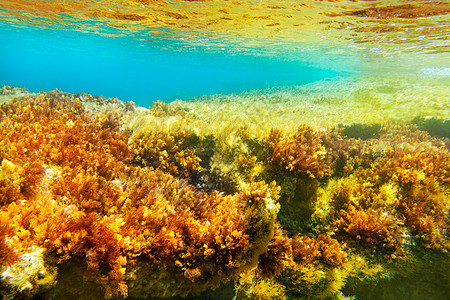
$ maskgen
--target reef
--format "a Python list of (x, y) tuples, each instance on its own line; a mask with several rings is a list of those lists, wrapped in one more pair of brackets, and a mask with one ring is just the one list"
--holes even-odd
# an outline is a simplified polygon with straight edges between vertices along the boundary
[(148, 109), (115, 99), (54, 91), (34, 94), (12, 87), (3, 87), (0, 112), (0, 294), (5, 298), (109, 298), (152, 298), (191, 297), (227, 287), (234, 295), (234, 299), (349, 299), (364, 292), (358, 286), (371, 290), (378, 284), (388, 285), (403, 278), (410, 278), (418, 270), (431, 276), (444, 276), (445, 268), (429, 267), (438, 264), (449, 265), (450, 141), (445, 137), (427, 132), (424, 123), (388, 120), (379, 124), (337, 125), (333, 128), (316, 128), (311, 124), (296, 124), (295, 131), (272, 125), (256, 130), (244, 123), (206, 122), (178, 102), (169, 104), (158, 102)]

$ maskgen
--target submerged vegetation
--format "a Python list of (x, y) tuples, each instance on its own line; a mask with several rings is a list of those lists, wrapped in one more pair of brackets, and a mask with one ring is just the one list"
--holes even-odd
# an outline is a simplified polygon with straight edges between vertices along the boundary
[[(213, 79), (228, 77), (223, 87), (273, 86), (264, 90), (252, 90), (239, 94), (219, 94), (168, 103), (157, 101), (149, 109), (113, 98), (55, 91), (34, 93), (12, 86), (0, 86), (0, 296), (4, 299), (153, 299), (284, 300), (447, 299), (450, 294), (450, 120), (447, 61), (450, 1), (359, 1), (355, 0), (295, 1), (215, 1), (211, 0), (51, 1), (5, 0), (0, 1), (0, 21), (6, 34), (2, 45), (5, 67), (3, 81), (18, 80), (23, 69), (37, 85), (45, 83), (48, 72), (59, 79), (51, 84), (80, 83), (93, 88), (97, 77), (106, 82), (109, 94), (117, 81), (120, 91), (136, 92), (149, 85), (179, 96), (174, 86), (186, 89), (197, 86), (215, 89)], [(44, 56), (24, 55), (14, 50), (15, 39), (32, 55), (43, 51)], [(38, 42), (24, 32), (42, 31)], [(336, 76), (296, 87), (317, 77)], [(96, 34), (105, 38), (84, 44)], [(171, 79), (159, 86), (157, 78)]]
[[(255, 130), (245, 122), (207, 122), (176, 102), (171, 104), (158, 103), (147, 109), (117, 100), (55, 91), (35, 94), (5, 86), (0, 111), (0, 291), (5, 297), (57, 297), (63, 294), (76, 298), (90, 293), (91, 298), (120, 297), (152, 297), (165, 298), (200, 293), (231, 281), (235, 284), (235, 299), (344, 299), (358, 294), (358, 285), (367, 286), (409, 276), (408, 270), (420, 270), (436, 277), (444, 268), (429, 268), (428, 259), (449, 265), (450, 140), (426, 130), (427, 123), (388, 120), (380, 125), (357, 124), (345, 127), (314, 128), (312, 124), (297, 123), (289, 132), (285, 126), (267, 126)], [(85, 283), (76, 288), (69, 286), (75, 273)]]

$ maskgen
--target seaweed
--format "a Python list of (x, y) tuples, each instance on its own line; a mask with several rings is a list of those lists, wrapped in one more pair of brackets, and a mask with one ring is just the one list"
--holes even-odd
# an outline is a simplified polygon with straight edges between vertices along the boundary
[(347, 262), (347, 256), (345, 252), (343, 252), (337, 240), (330, 237), (330, 236), (324, 234), (320, 234), (315, 238), (309, 238), (311, 237), (297, 235), (293, 237), (291, 242), (292, 246), (292, 255), (295, 262), (299, 264), (313, 264), (319, 262), (327, 266), (335, 268), (341, 266)]
[(136, 139), (133, 146), (134, 150), (133, 159), (137, 164), (144, 167), (151, 166), (156, 169), (171, 173), (175, 176), (180, 176), (185, 178), (189, 178), (205, 169), (201, 165), (202, 159), (196, 155), (196, 152), (192, 145), (196, 139), (194, 134), (185, 130), (170, 132), (148, 132), (143, 136)]
[[(119, 115), (101, 112), (96, 116), (88, 112), (80, 99), (71, 95), (54, 92), (14, 102), (6, 108), (8, 116), (0, 125), (1, 144), (0, 149), (4, 156), (1, 169), (2, 206), (0, 210), (0, 219), (2, 226), (1, 267), (6, 268), (15, 255), (19, 258), (15, 263), (20, 271), (21, 257), (34, 249), (38, 249), (36, 270), (47, 267), (45, 263), (39, 263), (43, 256), (60, 265), (72, 260), (80, 260), (86, 264), (88, 273), (95, 274), (107, 297), (117, 294), (127, 295), (130, 287), (125, 279), (141, 267), (143, 276), (150, 270), (155, 270), (152, 276), (137, 279), (142, 285), (132, 285), (131, 294), (167, 296), (198, 292), (235, 278), (242, 272), (256, 267), (260, 255), (264, 253), (274, 233), (279, 188), (274, 183), (252, 182), (242, 187), (237, 193), (225, 196), (216, 191), (209, 192), (199, 191), (185, 180), (171, 175), (177, 165), (164, 164), (154, 168), (133, 165), (131, 158), (132, 146), (128, 142), (128, 134), (121, 131)], [(181, 170), (188, 171), (199, 167), (197, 157), (186, 149), (177, 148), (179, 144), (170, 136), (166, 140)], [(38, 292), (39, 284), (25, 276), (23, 281), (17, 283), (11, 276), (8, 283), (13, 289)], [(182, 286), (158, 281), (161, 276), (174, 277), (183, 282)], [(177, 136), (182, 140), (190, 138), (188, 132), (180, 131)], [(159, 149), (153, 152), (158, 155), (165, 150)], [(33, 162), (29, 162), (30, 157), (36, 158)]]
[(292, 251), (291, 240), (287, 236), (285, 231), (281, 229), (281, 225), (276, 224), (275, 230), (273, 238), (269, 242), (266, 252), (262, 254), (259, 258), (259, 263), (258, 267), (260, 271), (260, 276), (263, 278), (272, 278), (277, 275), (280, 274), (285, 267), (285, 265), (291, 261), (292, 257)]
[(375, 246), (380, 248), (385, 249), (386, 255), (390, 258), (395, 258), (402, 255), (401, 232), (395, 221), (390, 216), (386, 215), (380, 210), (375, 211), (371, 209), (363, 210), (357, 210), (354, 206), (349, 206), (347, 209), (340, 212), (340, 218), (335, 221), (334, 224), (339, 230), (341, 232), (349, 236), (355, 241)]
[(284, 133), (279, 129), (274, 128), (270, 130), (266, 140), (270, 150), (269, 158), (269, 162), (283, 166), (285, 169), (298, 175), (314, 178), (321, 178), (325, 176), (329, 176), (331, 172), (329, 165), (329, 158), (323, 144), (324, 134), (314, 130), (310, 127), (305, 125), (301, 125), (294, 134), (288, 134)]
[[(338, 298), (346, 283), (392, 276), (419, 250), (446, 255), (450, 246), (448, 238), (448, 198), (450, 157), (447, 140), (431, 136), (417, 125), (401, 122), (387, 122), (374, 134), (369, 130), (362, 135), (349, 137), (345, 128), (336, 128), (329, 132), (300, 124), (292, 133), (276, 126), (256, 134), (247, 126), (231, 125), (233, 132), (219, 124), (206, 125), (178, 108), (159, 103), (149, 110), (125, 110), (118, 100), (52, 91), (19, 98), (1, 105), (0, 139), (0, 270), (2, 274), (2, 292), (19, 297), (38, 295), (49, 297), (60, 295), (71, 269), (101, 297), (182, 297), (213, 289), (228, 281), (236, 284), (236, 296), (240, 299)], [(74, 288), (67, 292), (72, 295), (85, 296), (86, 290)], [(128, 116), (110, 112), (109, 104), (117, 107)], [(127, 117), (131, 125), (122, 126)]]

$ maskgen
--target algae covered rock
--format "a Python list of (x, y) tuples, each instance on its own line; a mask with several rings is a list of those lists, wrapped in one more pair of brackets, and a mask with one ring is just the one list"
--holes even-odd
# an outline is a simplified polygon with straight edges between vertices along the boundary
[(440, 279), (449, 260), (448, 249), (450, 151), (447, 139), (431, 136), (416, 125), (404, 122), (387, 122), (367, 137), (352, 135), (339, 126), (328, 130), (299, 124), (293, 132), (271, 126), (254, 131), (239, 124), (208, 123), (174, 104), (157, 104), (150, 110), (84, 94), (52, 93), (24, 94), (0, 106), (0, 293), (6, 297), (77, 298), (169, 298), (176, 299), (215, 296), (214, 288), (226, 289), (227, 299), (268, 299), (346, 299), (363, 294), (378, 283), (390, 288), (395, 281), (406, 291), (419, 270)]

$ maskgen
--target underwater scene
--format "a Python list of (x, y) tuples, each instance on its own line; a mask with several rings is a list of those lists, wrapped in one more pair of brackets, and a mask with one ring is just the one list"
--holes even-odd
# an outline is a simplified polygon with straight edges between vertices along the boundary
[(79, 0), (67, 1), (1, 0), (0, 5), (0, 296), (4, 299), (216, 299), (220, 300), (371, 299), (450, 299), (450, 54), (450, 3), (446, 1), (368, 0), (127, 0)]

